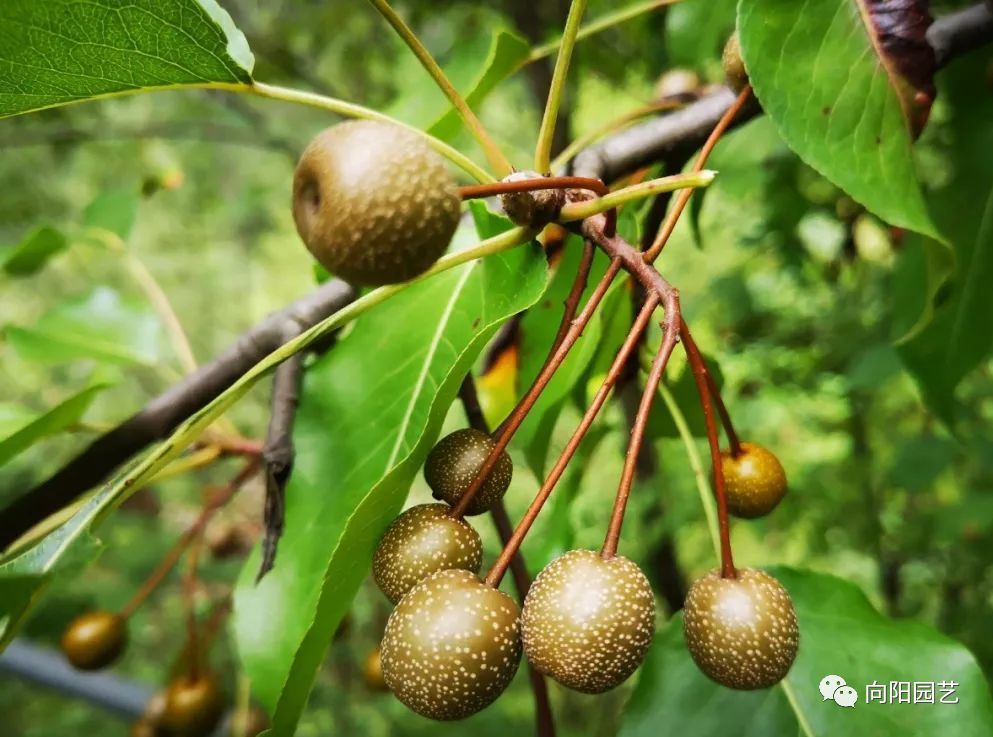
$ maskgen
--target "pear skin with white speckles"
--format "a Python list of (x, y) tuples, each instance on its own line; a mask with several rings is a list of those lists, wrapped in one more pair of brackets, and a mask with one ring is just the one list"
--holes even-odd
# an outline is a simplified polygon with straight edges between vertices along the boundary
[(629, 559), (619, 556), (604, 559), (597, 551), (573, 550), (556, 559), (539, 573), (529, 591), (523, 606), (521, 624), (523, 646), (528, 659), (538, 670), (573, 690), (593, 694), (611, 690), (629, 678), (644, 659), (654, 636), (656, 611), (654, 596), (649, 582), (638, 566)]
[(478, 574), (482, 559), (482, 543), (479, 535), (473, 527), (464, 521), (449, 516), (450, 507), (445, 504), (425, 504), (412, 507), (396, 518), (379, 543), (373, 559), (373, 576), (380, 588), (393, 603), (399, 602), (410, 589), (431, 574), (445, 569), (463, 569)]
[(372, 286), (407, 281), (428, 269), (445, 251), (454, 234), (461, 213), (457, 186), (443, 159), (417, 133), (390, 123), (363, 120), (340, 123), (319, 133), (305, 149), (297, 165), (293, 182), (293, 216), (300, 236), (317, 261), (334, 274), (354, 284)]
[(685, 641), (693, 659), (704, 674), (721, 685), (740, 690), (751, 690), (772, 687), (786, 676), (797, 654), (799, 634), (795, 610), (788, 592), (775, 578), (760, 570), (746, 568), (737, 570), (737, 578), (722, 578), (717, 569), (692, 584), (685, 601), (683, 622)]
[(446, 570), (434, 574), (417, 585), (400, 601), (388, 620), (380, 649), (383, 675), (389, 688), (400, 701), (417, 713), (432, 719), (446, 721), (466, 718), (490, 705), (509, 685), (520, 663), (519, 607), (509, 596), (488, 585), (476, 575), (464, 570)]
[[(454, 432), (441, 439), (432, 449), (425, 462), (424, 472), (425, 480), (432, 489), (434, 497), (455, 506), (469, 487), (495, 443), (489, 435), (473, 428), (465, 428)], [(503, 450), (487, 478), (474, 496), (466, 511), (466, 515), (478, 515), (487, 511), (504, 496), (512, 480), (513, 464), (509, 455)]]
[(722, 452), (721, 459), (725, 482), (729, 513), (740, 518), (751, 519), (767, 515), (780, 503), (787, 491), (787, 481), (785, 471), (776, 456), (766, 448), (756, 443), (742, 442), (740, 445), (741, 451), (737, 456), (728, 451)]

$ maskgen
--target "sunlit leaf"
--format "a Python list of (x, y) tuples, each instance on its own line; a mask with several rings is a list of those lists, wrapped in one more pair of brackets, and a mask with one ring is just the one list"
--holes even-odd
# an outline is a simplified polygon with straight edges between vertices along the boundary
[(546, 286), (545, 256), (538, 248), (523, 248), (439, 275), (397, 295), (388, 307), (365, 314), (341, 342), (308, 371), (295, 429), (297, 461), (287, 492), (286, 528), (273, 569), (257, 586), (254, 581), (258, 561), (250, 559), (236, 593), (235, 625), (240, 655), (258, 696), (273, 714), (273, 735), (292, 735), (331, 638), (363, 579), (367, 576), (376, 542), (401, 507), (408, 490), (435, 438), (463, 377), (485, 343), (504, 320), (534, 302)]
[[(695, 737), (726, 737), (730, 728), (737, 737), (762, 737), (770, 735), (873, 737), (884, 735), (927, 737), (947, 733), (977, 737), (993, 732), (993, 704), (983, 674), (971, 653), (962, 645), (919, 622), (891, 620), (878, 613), (857, 587), (837, 577), (791, 569), (772, 570), (790, 593), (796, 607), (801, 636), (799, 653), (786, 681), (791, 699), (781, 687), (751, 692), (733, 691), (708, 680), (693, 663), (684, 644), (681, 616), (675, 618), (658, 632), (625, 715), (620, 737), (673, 737), (691, 734)], [(934, 687), (934, 703), (866, 703), (867, 685), (882, 684), (888, 695), (891, 682), (955, 683), (954, 703), (938, 703), (943, 694)], [(838, 674), (858, 691), (858, 702), (850, 709), (822, 697), (818, 687), (822, 677)]]
[(87, 388), (65, 400), (48, 411), (9, 435), (0, 439), (0, 466), (45, 437), (61, 432), (77, 423), (98, 394), (108, 387), (105, 383)]
[(0, 117), (106, 96), (149, 89), (220, 83), (249, 83), (254, 61), (246, 40), (216, 0), (135, 0), (125, 3), (113, 0), (6, 0), (0, 4)]

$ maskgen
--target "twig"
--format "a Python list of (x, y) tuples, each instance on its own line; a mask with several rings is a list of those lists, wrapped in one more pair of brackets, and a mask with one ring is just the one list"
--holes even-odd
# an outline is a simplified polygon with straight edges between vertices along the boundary
[(514, 169), (500, 149), (492, 139), (481, 122), (458, 91), (447, 78), (442, 69), (413, 32), (393, 9), (386, 0), (369, 0), (407, 45), (455, 108), (472, 134), (483, 149), (492, 168), (502, 175), (508, 174)]
[[(650, 164), (676, 156), (688, 160), (689, 154), (701, 146), (735, 100), (735, 94), (727, 88), (723, 88), (676, 111), (629, 128), (600, 142), (577, 155), (570, 168), (572, 174), (598, 178), (610, 182)], [(982, 2), (937, 18), (927, 31), (926, 38), (935, 50), (938, 69), (973, 49), (993, 42), (993, 10)], [(761, 113), (758, 105), (749, 105), (735, 118), (733, 126), (740, 125)]]
[(551, 152), (558, 112), (563, 96), (571, 60), (582, 18), (586, 8), (587, 0), (571, 0), (569, 11), (563, 33), (558, 46), (558, 52), (544, 111), (539, 129), (534, 160), (534, 167), (540, 174), (551, 174), (550, 166)]
[(620, 269), (621, 263), (615, 258), (594, 290), (582, 311), (570, 325), (564, 338), (552, 357), (538, 374), (531, 386), (502, 425), (493, 447), (471, 483), (457, 505), (450, 511), (451, 517), (462, 518), (471, 503), (475, 495), (488, 477), (497, 461), (551, 379), (585, 329)]
[(486, 578), (487, 583), (494, 586), (498, 585), (506, 570), (548, 498), (555, 487), (623, 371), (627, 359), (635, 349), (658, 304), (658, 297), (653, 293), (649, 297), (618, 353), (598, 391), (573, 434), (510, 538), (505, 542), (502, 552), (489, 571)]
[(157, 588), (172, 569), (183, 553), (202, 532), (216, 511), (227, 503), (258, 471), (260, 465), (257, 458), (250, 458), (227, 484), (214, 492), (205, 502), (196, 519), (182, 534), (162, 559), (159, 564), (129, 601), (120, 611), (120, 615), (125, 618), (130, 617), (147, 599)]
[[(701, 172), (710, 154), (723, 134), (739, 114), (751, 96), (751, 87), (746, 85), (731, 105), (718, 121), (705, 142), (690, 172), (697, 173)], [(658, 257), (672, 233), (694, 189), (687, 189), (679, 192), (672, 207), (652, 245), (645, 253), (644, 257), (647, 262), (651, 263)]]
[(740, 455), (741, 451), (741, 446), (739, 438), (735, 430), (729, 413), (721, 395), (719, 388), (713, 375), (707, 366), (705, 361), (703, 361), (704, 373), (708, 388), (715, 403), (723, 426), (728, 439), (730, 451), (731, 455), (736, 457)]
[(273, 567), (279, 540), (283, 532), (285, 519), (285, 492), (292, 470), (295, 454), (292, 433), (299, 399), (304, 367), (302, 353), (297, 353), (280, 365), (274, 373), (270, 416), (265, 447), (263, 451), (266, 482), (264, 514), (264, 533), (260, 566), (256, 579), (257, 583)]
[[(535, 703), (536, 733), (539, 737), (555, 737), (554, 719), (550, 706), (546, 680), (543, 675), (529, 662), (529, 678)], [(482, 411), (472, 374), (467, 374), (460, 387), (459, 395), (470, 426), (489, 435), (491, 431)], [(510, 563), (512, 575), (520, 599), (523, 603), (531, 584), (531, 580), (522, 554), (517, 550)], [(504, 502), (500, 498), (491, 510), (491, 515), (502, 543), (506, 545), (512, 534), (513, 530)]]
[[(596, 193), (602, 199), (610, 194), (610, 190), (601, 180), (583, 177), (565, 176), (550, 176), (509, 182), (505, 181), (475, 185), (462, 186), (458, 191), (462, 200), (486, 197), (509, 193), (535, 191), (550, 189), (566, 189), (570, 188), (587, 190)], [(616, 225), (617, 212), (615, 207), (611, 207), (608, 212), (608, 226), (612, 232)]]
[[(678, 338), (678, 333), (670, 329), (662, 328), (665, 330), (661, 344), (648, 376), (633, 426), (609, 526), (601, 552), (602, 558), (613, 558), (616, 553), (627, 503), (633, 482), (637, 463), (653, 403), (662, 377)], [(678, 298), (675, 306), (678, 312)]]
[[(645, 13), (682, 0), (648, 0), (648, 1), (621, 8), (594, 20), (580, 27), (576, 36), (577, 41), (582, 40), (595, 34)], [(557, 39), (533, 48), (527, 59), (522, 62), (522, 66), (547, 57), (554, 53), (559, 47), (561, 39)]]
[(299, 332), (318, 323), (352, 301), (356, 295), (355, 289), (340, 280), (332, 280), (280, 311), (270, 315), (241, 335), (231, 347), (148, 403), (143, 409), (95, 440), (78, 455), (45, 481), (30, 490), (0, 512), (0, 549), (6, 548), (34, 525), (69, 504), (84, 492), (103, 481), (115, 468), (151, 443), (168, 436), (181, 422), (213, 400), (250, 368), (282, 344), (288, 332), (295, 329)]
[(716, 498), (721, 547), (721, 574), (723, 578), (735, 578), (737, 574), (734, 565), (730, 541), (727, 503), (724, 477), (716, 425), (713, 414), (713, 410), (705, 376), (706, 370), (702, 357), (693, 339), (685, 322), (682, 322), (680, 332), (685, 351), (695, 379), (705, 420), (711, 455), (714, 492)]

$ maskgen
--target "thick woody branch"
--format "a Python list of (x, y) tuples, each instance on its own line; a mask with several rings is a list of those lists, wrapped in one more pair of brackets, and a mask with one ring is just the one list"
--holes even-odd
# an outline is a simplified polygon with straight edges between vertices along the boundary
[(334, 279), (280, 311), (270, 315), (240, 336), (236, 342), (219, 356), (182, 380), (154, 399), (140, 411), (94, 441), (76, 457), (45, 481), (27, 492), (0, 512), (0, 549), (5, 548), (36, 524), (69, 504), (86, 491), (101, 483), (121, 464), (150, 444), (166, 437), (184, 420), (207, 404), (227, 388), (251, 367), (286, 341), (288, 335), (295, 335), (343, 307), (355, 298), (356, 292), (344, 282)]

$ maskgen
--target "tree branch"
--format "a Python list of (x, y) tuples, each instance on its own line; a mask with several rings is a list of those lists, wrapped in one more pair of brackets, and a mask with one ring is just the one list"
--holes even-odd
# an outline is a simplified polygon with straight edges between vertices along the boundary
[[(576, 176), (599, 178), (609, 182), (659, 160), (687, 160), (690, 154), (702, 144), (735, 99), (735, 94), (729, 89), (723, 88), (678, 110), (629, 128), (605, 139), (578, 154), (568, 168)], [(927, 31), (927, 39), (935, 50), (938, 68), (979, 46), (993, 42), (993, 10), (984, 2), (938, 18)], [(734, 124), (738, 126), (762, 112), (757, 104), (751, 104), (741, 111)]]
[(282, 310), (270, 315), (241, 335), (235, 343), (219, 356), (182, 380), (148, 403), (143, 409), (100, 437), (48, 479), (30, 490), (0, 512), (0, 549), (7, 547), (37, 523), (69, 504), (83, 493), (104, 481), (115, 468), (153, 442), (165, 438), (183, 421), (219, 395), (251, 367), (286, 341), (288, 335), (296, 335), (351, 302), (357, 294), (350, 286), (339, 280), (332, 280)]
[(292, 433), (298, 405), (304, 369), (302, 353), (297, 353), (278, 366), (274, 374), (272, 386), (271, 412), (263, 454), (266, 484), (264, 512), (264, 532), (261, 563), (256, 581), (260, 580), (274, 566), (277, 544), (284, 530), (285, 508), (285, 490), (291, 474), (295, 455)]

